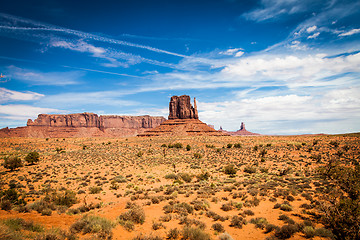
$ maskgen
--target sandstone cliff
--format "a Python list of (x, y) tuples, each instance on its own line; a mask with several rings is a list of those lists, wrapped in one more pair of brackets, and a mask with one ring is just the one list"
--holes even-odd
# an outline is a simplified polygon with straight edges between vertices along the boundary
[(194, 100), (194, 108), (191, 104), (190, 101), (190, 97), (186, 95), (181, 95), (183, 96), (172, 96), (169, 105), (169, 114), (168, 119), (198, 119), (198, 115), (195, 97)]
[(0, 130), (0, 137), (111, 137), (134, 136), (145, 131), (147, 129), (156, 127), (166, 120), (164, 117), (142, 116), (125, 116), (109, 115), (99, 116), (93, 113), (80, 113), (76, 114), (69, 114), (65, 115), (59, 114), (39, 114), (37, 119), (33, 121), (29, 119), (26, 127), (20, 127), (12, 129), (6, 128)]

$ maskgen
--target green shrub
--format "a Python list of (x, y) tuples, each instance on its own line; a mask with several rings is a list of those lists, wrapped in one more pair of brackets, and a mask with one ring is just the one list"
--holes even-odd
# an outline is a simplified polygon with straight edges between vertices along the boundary
[(286, 239), (291, 237), (298, 231), (298, 227), (295, 225), (285, 225), (275, 230), (275, 236), (280, 239)]
[(180, 235), (180, 231), (176, 228), (173, 228), (172, 230), (171, 228), (167, 234), (167, 235), (166, 239), (170, 240), (174, 240), (178, 239)]
[(93, 187), (89, 187), (90, 194), (97, 194), (101, 192), (103, 190), (102, 187), (96, 186), (91, 186)]
[(245, 166), (244, 168), (244, 172), (252, 174), (252, 173), (256, 173), (257, 169), (255, 166)]
[(187, 151), (190, 151), (191, 150), (191, 146), (189, 145), (187, 145), (186, 148)]
[(86, 215), (71, 225), (70, 230), (71, 232), (76, 233), (81, 232), (84, 234), (90, 233), (95, 235), (98, 239), (111, 239), (113, 234), (111, 229), (115, 226), (114, 223), (107, 219), (99, 216), (87, 215)]
[(141, 207), (136, 204), (135, 204), (131, 206), (131, 207), (128, 211), (121, 214), (118, 218), (119, 220), (124, 221), (131, 221), (135, 223), (142, 224), (144, 223), (145, 219), (145, 213), (142, 207)]
[(234, 146), (234, 148), (241, 148), (242, 147), (240, 143), (235, 143)]
[(204, 172), (198, 175), (197, 176), (198, 180), (201, 181), (206, 181), (210, 178), (210, 174), (208, 172)]
[(228, 164), (230, 165), (225, 166), (224, 170), (225, 174), (229, 175), (233, 175), (236, 174), (237, 170), (235, 169), (233, 164)]
[(231, 236), (231, 235), (225, 232), (225, 233), (220, 234), (219, 236), (219, 240), (234, 240)]
[(32, 152), (31, 152), (25, 157), (25, 161), (29, 163), (30, 164), (34, 164), (38, 162), (39, 162), (40, 158), (40, 156), (38, 152), (34, 151)]
[(233, 144), (229, 143), (228, 145), (227, 143), (227, 148), (232, 148)]
[(210, 227), (216, 231), (221, 233), (225, 231), (224, 226), (220, 223), (215, 223)]
[(192, 176), (188, 173), (180, 173), (179, 175), (181, 179), (188, 183), (190, 183), (192, 180)]
[(10, 171), (12, 171), (23, 166), (21, 159), (18, 157), (5, 157), (4, 160), (3, 164), (4, 168), (10, 169)]
[(260, 218), (254, 218), (250, 220), (250, 223), (255, 224), (256, 229), (257, 228), (264, 229), (268, 223), (267, 219), (262, 217), (258, 217)]
[(304, 234), (306, 238), (313, 238), (315, 235), (315, 231), (313, 227), (311, 226), (305, 226), (302, 231)]
[(239, 216), (233, 216), (231, 220), (230, 226), (233, 227), (242, 229), (240, 228), (242, 228), (245, 223), (246, 225), (246, 221), (243, 217)]
[(210, 235), (199, 228), (185, 227), (184, 228), (182, 234), (182, 239), (185, 240), (210, 240)]

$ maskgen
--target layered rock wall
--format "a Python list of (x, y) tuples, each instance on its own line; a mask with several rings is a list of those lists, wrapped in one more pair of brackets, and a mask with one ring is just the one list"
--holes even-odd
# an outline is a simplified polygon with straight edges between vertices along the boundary
[(169, 120), (174, 119), (198, 119), (198, 113), (196, 105), (196, 101), (194, 97), (194, 107), (191, 105), (190, 100), (190, 96), (186, 95), (181, 95), (183, 96), (172, 96), (169, 105), (169, 114), (168, 118)]
[(33, 120), (29, 119), (26, 127), (20, 127), (12, 129), (6, 128), (0, 130), (0, 137), (113, 137), (134, 136), (145, 131), (145, 130), (159, 126), (163, 122), (167, 120), (163, 117), (143, 116), (121, 116), (111, 115), (99, 116), (93, 113), (79, 113), (77, 114), (69, 114), (65, 115), (57, 114), (39, 114), (37, 119)]

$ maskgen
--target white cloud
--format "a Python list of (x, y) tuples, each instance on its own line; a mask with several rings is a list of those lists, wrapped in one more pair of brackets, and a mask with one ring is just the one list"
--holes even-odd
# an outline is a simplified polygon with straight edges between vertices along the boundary
[(0, 87), (0, 103), (2, 103), (10, 101), (28, 101), (37, 100), (43, 97), (45, 96), (42, 94), (31, 92), (28, 91), (24, 92), (15, 91), (3, 88)]
[(8, 74), (11, 78), (27, 82), (34, 85), (53, 85), (57, 86), (77, 84), (79, 83), (79, 79), (85, 74), (79, 71), (59, 72), (42, 72), (34, 70), (16, 67), (17, 66), (9, 66), (7, 69)]
[(360, 29), (352, 29), (352, 30), (345, 32), (344, 32), (340, 34), (338, 35), (342, 37), (345, 36), (349, 36), (360, 33)]
[[(350, 132), (354, 129), (357, 129), (357, 121), (360, 117), (360, 88), (346, 88), (333, 90), (322, 95), (318, 93), (311, 95), (302, 96), (294, 94), (290, 95), (267, 97), (261, 97), (246, 99), (240, 99), (232, 101), (218, 102), (204, 102), (198, 101), (199, 116), (203, 122), (214, 124), (218, 127), (221, 125), (224, 129), (233, 131), (238, 129), (240, 122), (245, 122), (247, 126), (248, 130), (266, 134), (284, 134), (319, 133), (320, 130), (326, 133), (333, 133)], [(329, 125), (319, 126), (318, 123), (323, 123), (330, 122)]]
[(30, 118), (36, 118), (38, 114), (43, 113), (63, 113), (65, 112), (57, 109), (36, 107), (28, 105), (12, 104), (8, 104), (10, 105), (0, 105), (0, 114), (1, 118), (11, 119), (20, 120), (25, 120), (25, 121)]
[(239, 48), (232, 48), (228, 49), (229, 50), (219, 52), (219, 54), (227, 55), (230, 56), (234, 56), (239, 57), (244, 54), (243, 50), (245, 49)]
[(317, 26), (313, 25), (315, 26), (308, 27), (306, 30), (308, 33), (314, 32), (317, 28)]
[(320, 32), (317, 32), (307, 37), (307, 39), (316, 39), (320, 34)]

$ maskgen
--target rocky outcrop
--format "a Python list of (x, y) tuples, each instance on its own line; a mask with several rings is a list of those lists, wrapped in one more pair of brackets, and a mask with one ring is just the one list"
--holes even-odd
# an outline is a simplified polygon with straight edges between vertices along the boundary
[(68, 114), (64, 115), (60, 114), (39, 114), (37, 119), (33, 121), (29, 119), (26, 127), (20, 127), (12, 129), (6, 128), (0, 130), (0, 137), (111, 137), (134, 136), (147, 130), (158, 126), (167, 119), (163, 117), (155, 117), (147, 115), (143, 116), (125, 116), (109, 115), (99, 116), (93, 113), (79, 113), (77, 114)]
[(190, 97), (186, 95), (181, 95), (183, 96), (172, 96), (169, 105), (169, 114), (168, 119), (198, 119), (198, 115), (196, 103), (196, 99), (194, 97), (194, 106), (191, 105), (190, 101)]
[(232, 136), (253, 136), (260, 135), (260, 134), (247, 131), (245, 127), (245, 123), (241, 122), (240, 129), (234, 132), (228, 131), (223, 130), (221, 126), (219, 131), (226, 133)]
[(137, 136), (226, 136), (229, 134), (218, 131), (204, 123), (198, 119), (198, 114), (195, 97), (194, 100), (194, 106), (191, 105), (190, 101), (190, 97), (186, 95), (179, 96), (181, 97), (175, 96), (171, 97), (169, 105), (169, 115), (168, 120), (162, 123), (157, 127), (153, 129), (148, 130), (142, 133)]

